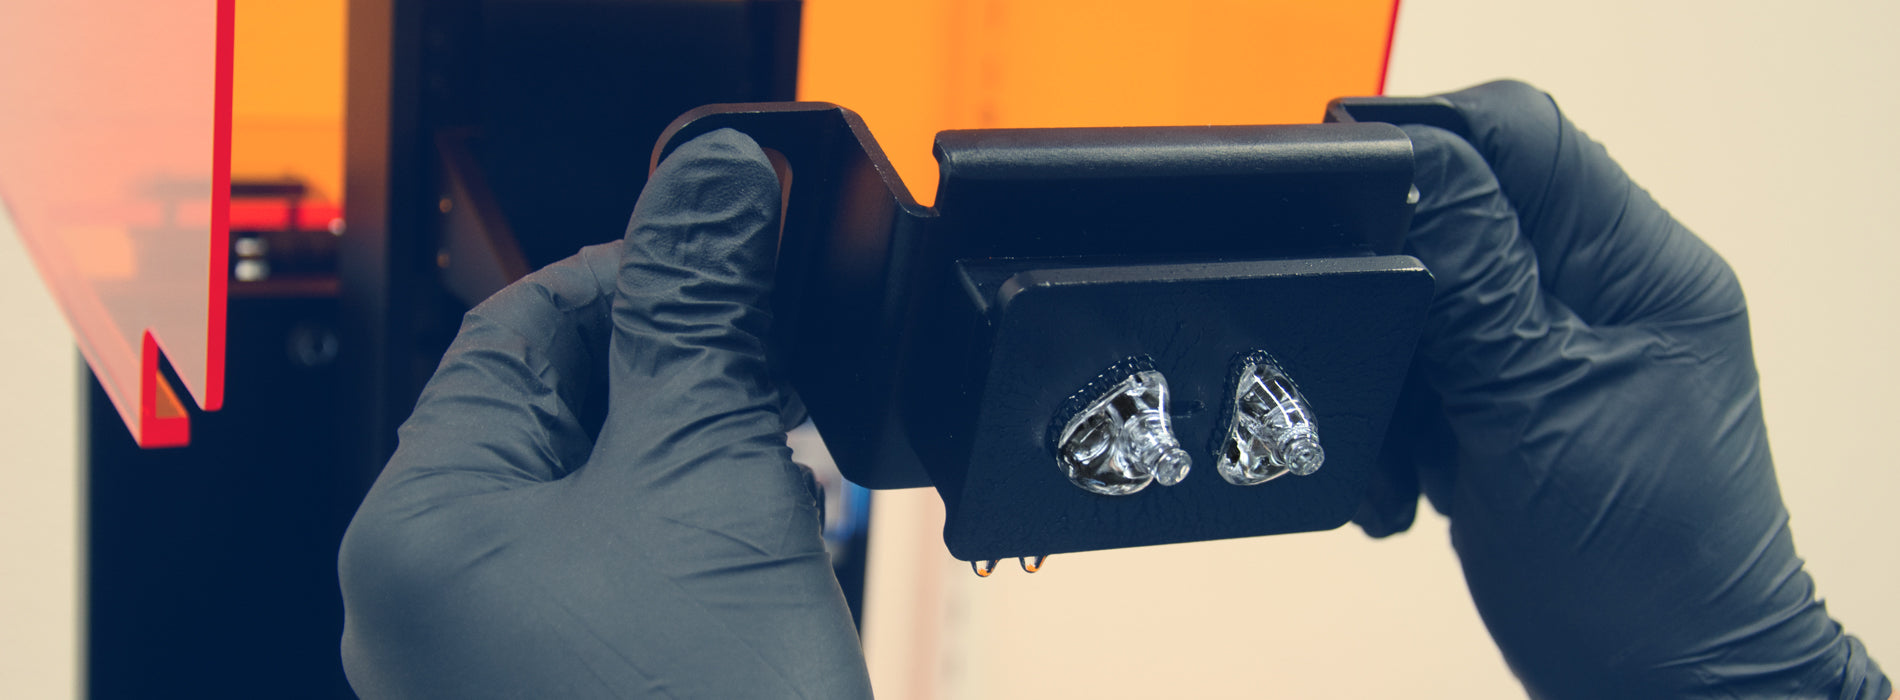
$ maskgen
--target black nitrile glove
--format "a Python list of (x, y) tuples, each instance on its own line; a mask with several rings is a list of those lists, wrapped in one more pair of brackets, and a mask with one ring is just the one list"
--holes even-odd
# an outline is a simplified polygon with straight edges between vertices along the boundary
[[(737, 132), (719, 131), (684, 144), (652, 174), (623, 242), (593, 247), (510, 286), (469, 313), (458, 336), (401, 432), (401, 446), (359, 510), (342, 545), (339, 568), (347, 613), (341, 651), (351, 684), (364, 697), (521, 698), (620, 697), (870, 697), (868, 675), (855, 631), (820, 538), (818, 496), (809, 473), (789, 460), (776, 390), (766, 374), (767, 305), (780, 209), (779, 183), (761, 149)], [(605, 391), (605, 419), (587, 415)]]
[(1358, 521), (1379, 536), (1409, 525), (1420, 486), (1451, 522), (1451, 536), (1477, 608), (1510, 665), (1533, 696), (1544, 698), (1888, 698), (1892, 687), (1860, 643), (1830, 619), (1794, 549), (1767, 442), (1742, 290), (1728, 264), (1633, 183), (1605, 151), (1564, 118), (1549, 96), (1520, 83), (1499, 82), (1448, 95), (1469, 125), (1469, 140), (1439, 128), (1407, 126), (1416, 149), (1419, 203), (1407, 246), (1436, 276), (1436, 292), (1413, 371), (1436, 395), (1434, 419), (1410, 424), (1409, 472), (1388, 473)]

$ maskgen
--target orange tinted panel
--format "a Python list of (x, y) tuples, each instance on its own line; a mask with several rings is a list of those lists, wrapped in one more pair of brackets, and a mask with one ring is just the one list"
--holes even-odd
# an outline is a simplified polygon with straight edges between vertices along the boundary
[(71, 325), (79, 347), (140, 445), (181, 445), (188, 439), (187, 418), (174, 392), (158, 373), (161, 350), (195, 400), (209, 411), (220, 407), (223, 391), (226, 234), (228, 187), (232, 0), (209, 3), (157, 3), (140, 0), (18, 3), (0, 10), (0, 148), (0, 235), (19, 234)]
[(1396, 0), (1341, 0), (1333, 2), (1214, 0), (1159, 2), (1131, 0), (1043, 0), (1035, 3), (998, 0), (805, 0), (799, 99), (835, 102), (861, 114), (920, 201), (932, 201), (937, 178), (930, 148), (936, 131), (961, 128), (1290, 123), (1317, 122), (1326, 101), (1341, 96), (1379, 93)]

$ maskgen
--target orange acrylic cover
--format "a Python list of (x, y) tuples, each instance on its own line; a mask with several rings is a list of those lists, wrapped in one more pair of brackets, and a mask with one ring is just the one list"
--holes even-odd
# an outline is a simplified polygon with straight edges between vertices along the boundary
[(175, 389), (160, 371), (161, 354), (199, 407), (216, 411), (222, 403), (228, 238), (231, 59), (235, 0), (183, 3), (140, 0), (80, 0), (73, 2), (17, 2), (0, 9), (0, 235), (18, 234), (67, 318), (80, 349), (140, 446), (181, 446), (189, 441), (188, 415)]

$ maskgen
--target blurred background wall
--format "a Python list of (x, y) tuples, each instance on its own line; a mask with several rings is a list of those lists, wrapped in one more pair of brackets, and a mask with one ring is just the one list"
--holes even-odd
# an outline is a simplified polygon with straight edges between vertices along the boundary
[[(1887, 36), (1900, 14), (1890, 3), (1526, 3), (1497, 0), (1404, 0), (1386, 82), (1387, 94), (1424, 94), (1507, 76), (1551, 90), (1569, 114), (1739, 271), (1751, 305), (1769, 427), (1797, 541), (1833, 613), (1893, 670), (1900, 670), (1900, 522), (1883, 506), (1900, 484), (1885, 437), (1900, 417), (1893, 352), (1900, 286), (1886, 268), (1900, 247), (1887, 202), (1900, 182), (1900, 144), (1886, 120), (1900, 105), (1890, 86), (1900, 52)], [(1054, 557), (1035, 577), (1011, 568), (982, 581), (942, 550), (936, 496), (923, 490), (878, 494), (865, 630), (876, 688), (887, 698), (1048, 697), (1521, 697), (1466, 597), (1441, 519), (1423, 516), (1411, 533), (1375, 543), (1350, 527), (1330, 533)], [(807, 0), (801, 95), (859, 110), (923, 202), (935, 191), (928, 135), (942, 128), (1312, 121), (1333, 92), (1373, 93), (1378, 87), (1376, 56), (1390, 3), (1202, 2), (1068, 2)], [(12, 235), (0, 235), (0, 312), (5, 314), (0, 435), (12, 454), (0, 498), (0, 695), (60, 698), (78, 693), (82, 522), (78, 431), (80, 370), (63, 322)], [(341, 191), (342, 0), (240, 1), (233, 175), (302, 177), (332, 203)]]

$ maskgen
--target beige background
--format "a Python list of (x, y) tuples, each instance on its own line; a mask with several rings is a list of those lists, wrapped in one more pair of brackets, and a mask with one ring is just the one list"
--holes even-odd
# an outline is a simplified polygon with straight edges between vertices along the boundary
[(7, 456), (0, 465), (0, 697), (55, 698), (72, 696), (79, 680), (80, 625), (79, 588), (82, 560), (77, 551), (82, 525), (78, 424), (81, 381), (80, 362), (68, 329), (7, 221), (0, 220), (0, 368), (0, 442)]
[[(1889, 267), (1900, 258), (1892, 191), (1900, 186), (1900, 140), (1887, 120), (1900, 111), (1893, 80), (1900, 74), (1899, 8), (1890, 3), (1699, 3), (1404, 0), (1390, 79), (1391, 94), (1428, 93), (1509, 75), (1555, 92), (1563, 106), (1684, 222), (1711, 242), (1739, 271), (1750, 299), (1770, 430), (1798, 542), (1835, 615), (1893, 669), (1900, 670), (1900, 520), (1882, 507), (1900, 491), (1900, 472), (1888, 443), (1900, 422), (1894, 354), (1900, 287)], [(867, 644), (879, 693), (895, 698), (1034, 697), (1520, 697), (1467, 601), (1441, 520), (1424, 517), (1409, 535), (1373, 543), (1350, 528), (1322, 534), (1058, 557), (1033, 578), (1013, 568), (981, 581), (942, 551), (929, 492), (880, 494)], [(0, 501), (0, 696), (51, 698), (74, 695), (77, 675), (80, 528), (75, 354), (61, 321), (11, 233), (0, 232), (0, 397), (0, 436), (9, 456)], [(1125, 608), (1112, 618), (1096, 613), (1104, 600)]]

